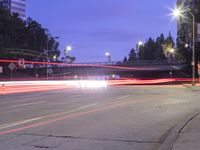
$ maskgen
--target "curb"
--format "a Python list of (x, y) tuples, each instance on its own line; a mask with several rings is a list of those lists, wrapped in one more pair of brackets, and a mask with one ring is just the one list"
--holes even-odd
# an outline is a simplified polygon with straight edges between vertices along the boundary
[(200, 91), (200, 84), (196, 84), (196, 86), (194, 86), (187, 84), (183, 84), (181, 85), (189, 89), (190, 89), (190, 90), (195, 92), (196, 91)]
[(193, 119), (199, 115), (200, 115), (200, 113), (196, 113), (191, 116), (186, 118), (181, 122), (179, 123), (174, 127), (173, 128), (169, 133), (163, 144), (160, 146), (158, 150), (172, 150), (173, 146), (178, 138), (179, 135), (182, 130), (187, 126), (189, 122), (193, 120)]

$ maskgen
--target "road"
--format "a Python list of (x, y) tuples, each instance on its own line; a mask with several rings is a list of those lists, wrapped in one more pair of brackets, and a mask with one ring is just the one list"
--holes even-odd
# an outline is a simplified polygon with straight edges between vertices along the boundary
[(50, 91), (4, 95), (0, 95), (0, 149), (5, 150), (39, 150), (43, 149), (54, 150), (154, 150), (158, 149), (174, 126), (183, 119), (188, 116), (199, 110), (200, 106), (199, 98), (200, 92), (194, 91), (187, 87), (182, 85), (168, 85), (164, 86), (117, 86), (98, 89), (62, 89)]

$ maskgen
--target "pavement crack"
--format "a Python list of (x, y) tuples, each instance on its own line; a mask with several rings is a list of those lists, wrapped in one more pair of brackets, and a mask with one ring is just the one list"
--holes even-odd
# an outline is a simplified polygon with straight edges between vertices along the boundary
[(70, 136), (64, 136), (48, 135), (32, 134), (25, 134), (25, 135), (40, 136), (47, 137), (62, 138), (66, 139), (79, 140), (87, 140), (100, 141), (115, 142), (121, 142), (130, 143), (134, 143), (149, 144), (159, 144), (162, 142), (158, 141), (151, 141), (139, 140), (123, 139), (117, 139), (101, 138), (92, 138), (86, 137)]
[(43, 149), (49, 149), (51, 147), (45, 146), (34, 146), (32, 147)]

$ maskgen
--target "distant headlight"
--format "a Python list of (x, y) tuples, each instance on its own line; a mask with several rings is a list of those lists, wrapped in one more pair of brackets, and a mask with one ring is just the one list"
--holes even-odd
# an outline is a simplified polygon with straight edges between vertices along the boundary
[(107, 82), (106, 81), (102, 81), (90, 80), (82, 80), (80, 82), (79, 80), (79, 84), (78, 87), (81, 88), (103, 88), (107, 87)]

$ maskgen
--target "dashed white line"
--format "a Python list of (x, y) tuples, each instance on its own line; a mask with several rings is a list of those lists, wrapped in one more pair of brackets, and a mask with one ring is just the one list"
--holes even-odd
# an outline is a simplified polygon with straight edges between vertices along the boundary
[(119, 100), (124, 99), (130, 97), (130, 95), (126, 95), (124, 96), (118, 97), (117, 99)]
[(7, 124), (1, 125), (0, 126), (0, 130), (3, 129), (4, 129), (16, 126), (27, 123), (31, 122), (42, 119), (43, 118), (37, 117), (39, 118), (35, 118), (21, 121)]
[(21, 98), (27, 98), (34, 97), (35, 99), (36, 96), (39, 97), (42, 95), (40, 94), (34, 94), (32, 95), (20, 96), (18, 97)]
[(80, 95), (74, 95), (69, 98), (76, 98), (82, 96)]
[(14, 108), (26, 106), (40, 104), (41, 103), (45, 103), (47, 101), (41, 101), (33, 103), (28, 103), (24, 104), (16, 105), (8, 107), (10, 110), (10, 108)]
[(98, 103), (93, 103), (95, 104), (92, 104), (84, 106), (78, 108), (79, 110), (82, 109), (86, 109), (86, 108), (98, 105)]

